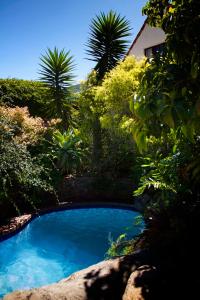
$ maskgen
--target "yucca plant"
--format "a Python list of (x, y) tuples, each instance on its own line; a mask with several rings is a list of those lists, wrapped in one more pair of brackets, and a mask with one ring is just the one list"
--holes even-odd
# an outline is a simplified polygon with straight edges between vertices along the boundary
[(129, 23), (126, 19), (115, 12), (111, 11), (108, 14), (102, 13), (92, 20), (90, 28), (90, 37), (87, 44), (87, 53), (90, 58), (88, 59), (96, 62), (95, 68), (93, 68), (97, 71), (98, 79), (100, 80), (104, 77), (105, 73), (112, 69), (117, 63), (125, 55), (128, 44), (127, 37), (130, 36), (130, 28)]
[[(116, 66), (117, 62), (123, 57), (126, 52), (128, 42), (126, 38), (130, 35), (130, 28), (129, 23), (126, 19), (115, 12), (111, 11), (107, 13), (109, 14), (101, 13), (92, 20), (90, 27), (90, 36), (86, 45), (87, 49), (86, 51), (89, 57), (88, 59), (96, 62), (94, 69), (96, 72), (96, 83), (99, 84), (101, 83), (106, 73)], [(92, 157), (93, 164), (93, 168), (95, 173), (100, 173), (101, 165), (102, 142), (101, 141), (101, 126), (98, 113), (94, 113), (93, 120), (93, 159)]]
[(40, 79), (49, 89), (49, 93), (48, 112), (51, 117), (57, 117), (62, 119), (63, 126), (64, 130), (68, 128), (70, 120), (70, 114), (72, 103), (72, 99), (70, 89), (74, 77), (73, 73), (74, 69), (74, 65), (73, 56), (70, 55), (70, 51), (66, 52), (63, 48), (60, 52), (55, 46), (54, 51), (48, 48), (44, 56), (43, 54), (40, 59), (41, 61), (40, 65), (41, 69), (38, 73), (41, 75)]

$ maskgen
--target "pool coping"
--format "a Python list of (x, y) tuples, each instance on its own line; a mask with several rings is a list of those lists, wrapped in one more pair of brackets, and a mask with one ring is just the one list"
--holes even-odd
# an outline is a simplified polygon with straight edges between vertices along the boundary
[[(6, 228), (10, 225), (7, 225), (0, 227), (0, 242), (8, 239), (15, 235), (21, 231), (32, 221), (39, 216), (51, 213), (58, 211), (69, 210), (67, 209), (71, 209), (98, 208), (115, 208), (126, 209), (134, 211), (139, 212), (133, 204), (120, 203), (112, 202), (108, 203), (102, 202), (93, 202), (95, 203), (87, 202), (74, 203), (68, 202), (61, 202), (59, 205), (51, 208), (43, 209), (38, 210), (37, 213), (28, 214), (17, 217), (19, 220), (22, 219), (21, 223), (20, 221), (15, 227)], [(5, 227), (5, 229), (2, 228)]]

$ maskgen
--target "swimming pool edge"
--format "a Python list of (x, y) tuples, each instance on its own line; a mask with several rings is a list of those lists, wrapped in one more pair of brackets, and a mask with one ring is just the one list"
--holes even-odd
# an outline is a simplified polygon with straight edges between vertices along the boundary
[[(30, 216), (23, 223), (19, 223), (16, 228), (10, 228), (10, 230), (6, 228), (5, 232), (2, 228), (4, 226), (0, 227), (0, 242), (8, 239), (17, 234), (21, 231), (32, 221), (39, 216), (51, 213), (58, 211), (61, 211), (70, 209), (74, 209), (95, 208), (117, 208), (130, 210), (135, 211), (141, 213), (133, 204), (129, 204), (112, 202), (108, 203), (102, 202), (97, 202), (91, 203), (87, 202), (77, 203), (65, 202), (61, 202), (58, 206), (45, 209), (41, 209), (36, 212), (25, 216)], [(24, 216), (23, 214), (22, 217)]]

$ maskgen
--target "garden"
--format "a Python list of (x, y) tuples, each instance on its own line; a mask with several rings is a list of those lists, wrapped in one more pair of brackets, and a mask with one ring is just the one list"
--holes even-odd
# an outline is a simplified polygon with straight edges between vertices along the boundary
[[(66, 49), (48, 48), (39, 60), (39, 81), (32, 81), (16, 79), (0, 79), (0, 226), (7, 226), (12, 218), (26, 214), (37, 214), (42, 210), (59, 207), (62, 202), (80, 202), (84, 200), (90, 203), (98, 201), (133, 204), (146, 196), (147, 200), (142, 209), (142, 216), (137, 219), (138, 225), (145, 220), (145, 229), (133, 238), (129, 238), (124, 233), (111, 242), (106, 254), (109, 258), (124, 255), (133, 255), (140, 250), (149, 264), (156, 266), (156, 272), (141, 283), (143, 290), (143, 299), (192, 299), (199, 294), (198, 285), (200, 278), (198, 273), (199, 265), (199, 250), (198, 241), (200, 213), (200, 69), (200, 4), (198, 0), (149, 0), (143, 9), (149, 25), (163, 29), (167, 37), (164, 50), (150, 59), (137, 60), (135, 57), (127, 55), (130, 25), (126, 18), (115, 12), (101, 13), (92, 19), (86, 46), (87, 58), (95, 62), (95, 66), (84, 81), (75, 86), (73, 82), (75, 74), (75, 57)], [(89, 299), (117, 299), (117, 298), (91, 298)], [(74, 183), (76, 192), (71, 191)], [(82, 193), (84, 199), (80, 199)]]

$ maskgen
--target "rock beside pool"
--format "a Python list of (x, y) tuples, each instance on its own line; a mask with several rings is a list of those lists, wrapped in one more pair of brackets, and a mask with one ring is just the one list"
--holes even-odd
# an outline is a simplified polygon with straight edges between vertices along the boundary
[[(152, 290), (153, 286), (152, 284), (155, 280), (156, 276), (155, 277), (156, 269), (157, 268), (147, 265), (145, 265), (140, 267), (130, 275), (126, 287), (122, 300), (136, 300), (151, 299), (155, 299), (152, 294)], [(151, 295), (149, 295), (149, 294), (151, 290)], [(156, 283), (154, 286), (156, 287)]]
[(16, 231), (22, 227), (28, 222), (29, 222), (32, 216), (31, 214), (27, 214), (20, 216), (11, 218), (8, 224), (6, 225), (0, 226), (0, 237), (11, 233)]
[(137, 282), (137, 278), (143, 276), (154, 268), (147, 266), (141, 268), (141, 261), (137, 255), (121, 257), (101, 262), (88, 268), (75, 273), (69, 277), (51, 285), (33, 289), (26, 291), (17, 291), (7, 295), (2, 300), (37, 300), (41, 299), (48, 300), (55, 300), (60, 299), (65, 300), (104, 300), (122, 300), (140, 300), (145, 299), (142, 295), (142, 289), (135, 286)]

